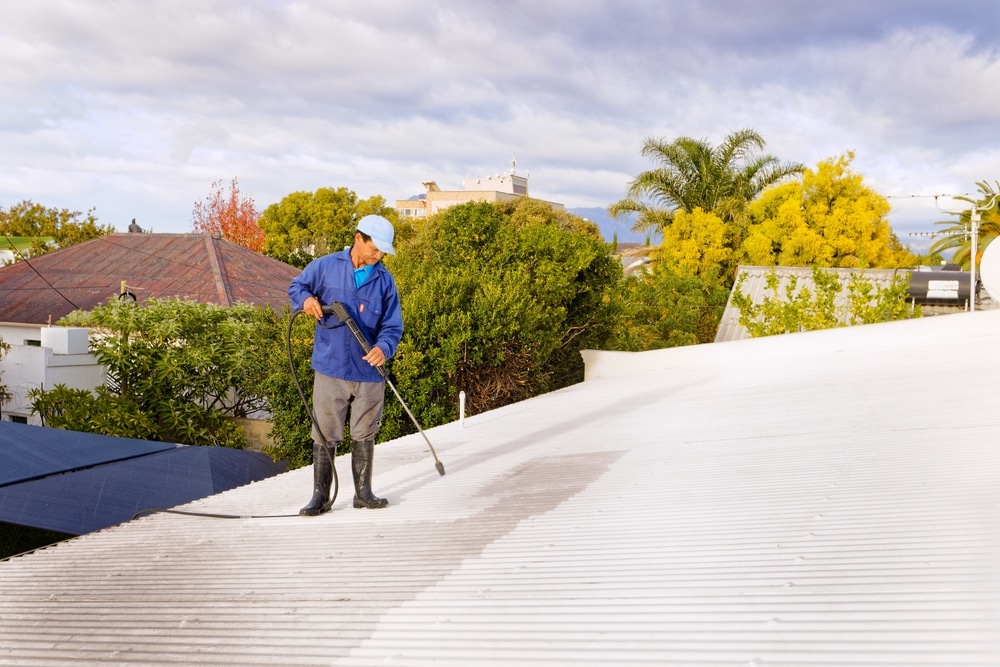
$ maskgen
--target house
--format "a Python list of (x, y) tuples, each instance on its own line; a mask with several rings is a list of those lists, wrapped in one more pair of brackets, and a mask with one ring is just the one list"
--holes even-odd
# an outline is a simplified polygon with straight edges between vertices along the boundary
[(35, 388), (49, 388), (61, 383), (73, 388), (92, 388), (104, 383), (105, 371), (88, 353), (87, 330), (50, 326), (73, 310), (89, 310), (112, 299), (123, 298), (143, 303), (149, 299), (183, 298), (211, 304), (230, 305), (239, 302), (271, 307), (280, 312), (288, 302), (287, 287), (300, 270), (214, 235), (123, 233), (107, 235), (11, 265), (0, 267), (0, 337), (13, 348), (0, 363), (0, 380), (14, 396), (2, 409), (3, 420), (40, 424), (38, 417), (31, 415), (27, 392)]
[(616, 249), (615, 254), (621, 263), (624, 277), (639, 275), (649, 272), (651, 267), (652, 257), (655, 248), (647, 244), (635, 243), (618, 243)]
[(1000, 477), (996, 377), (1000, 375), (1000, 311), (984, 311), (637, 353), (587, 352), (585, 382), (425, 431), (447, 472), (441, 477), (419, 433), (376, 446), (374, 488), (391, 503), (378, 511), (351, 508), (350, 457), (337, 457), (340, 491), (330, 513), (310, 518), (295, 516), (311, 495), (312, 470), (298, 469), (181, 506), (192, 515), (152, 514), (0, 563), (0, 661), (15, 664), (162, 665), (167, 664), (460, 666), (475, 665), (1000, 665), (1000, 532)]
[(50, 389), (60, 384), (72, 389), (91, 389), (105, 383), (106, 370), (89, 352), (89, 329), (74, 327), (46, 326), (27, 324), (0, 323), (0, 339), (10, 345), (10, 350), (0, 361), (0, 383), (7, 387), (10, 398), (0, 409), (0, 417), (4, 421), (41, 425), (41, 417), (32, 414), (28, 393), (34, 389)]
[(129, 298), (141, 303), (150, 298), (163, 299), (177, 297), (210, 304), (229, 305), (239, 302), (272, 307), (279, 312), (288, 302), (287, 287), (300, 270), (214, 235), (204, 234), (137, 234), (123, 233), (103, 236), (23, 262), (0, 267), (0, 322), (50, 324), (74, 310), (89, 310), (111, 299)]
[[(400, 218), (423, 218), (439, 212), (451, 206), (472, 201), (493, 202), (509, 200), (521, 197), (529, 197), (528, 175), (518, 175), (516, 171), (516, 162), (512, 161), (510, 172), (466, 178), (462, 190), (441, 190), (437, 183), (433, 181), (424, 182), (425, 193), (413, 198), (396, 201), (396, 209)], [(546, 202), (555, 209), (563, 211), (564, 205), (553, 202)]]

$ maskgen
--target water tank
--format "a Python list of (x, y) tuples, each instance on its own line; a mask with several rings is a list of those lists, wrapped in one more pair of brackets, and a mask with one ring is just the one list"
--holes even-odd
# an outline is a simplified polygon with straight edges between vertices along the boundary
[(932, 271), (913, 271), (909, 279), (908, 296), (919, 304), (947, 304), (962, 305), (968, 302), (970, 293), (970, 272), (954, 270), (934, 270)]

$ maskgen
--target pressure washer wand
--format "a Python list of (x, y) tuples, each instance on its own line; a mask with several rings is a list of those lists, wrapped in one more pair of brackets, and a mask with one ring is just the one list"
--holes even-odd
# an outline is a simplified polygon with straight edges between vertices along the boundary
[[(323, 312), (333, 314), (338, 320), (347, 325), (349, 329), (366, 354), (370, 353), (371, 345), (359, 326), (341, 302), (336, 301), (330, 305), (322, 307)], [(441, 476), (445, 475), (444, 466), (438, 458), (432, 445), (420, 425), (394, 385), (389, 378), (384, 366), (376, 366), (377, 370), (392, 390), (401, 405), (426, 442), (435, 461), (435, 467)]]

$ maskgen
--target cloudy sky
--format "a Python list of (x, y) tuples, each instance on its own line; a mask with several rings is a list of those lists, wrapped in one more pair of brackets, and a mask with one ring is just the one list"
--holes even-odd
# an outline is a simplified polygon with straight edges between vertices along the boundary
[(516, 156), (518, 173), (530, 175), (531, 195), (577, 207), (603, 207), (623, 197), (631, 177), (654, 166), (639, 155), (644, 138), (691, 136), (718, 144), (729, 132), (751, 127), (765, 136), (768, 154), (810, 165), (853, 149), (855, 170), (894, 206), (890, 221), (903, 242), (920, 243), (908, 233), (931, 230), (955, 202), (932, 196), (973, 193), (977, 182), (1000, 180), (1000, 4), (994, 0), (606, 0), (342, 0), (0, 0), (0, 208), (28, 199), (49, 206), (85, 211), (94, 207), (100, 222), (124, 231), (132, 218), (156, 232), (190, 232), (193, 205), (207, 196), (213, 181), (236, 179), (261, 209), (292, 192), (340, 186), (391, 202), (423, 192), (421, 181), (434, 180), (444, 189), (460, 189), (464, 177), (504, 172)]

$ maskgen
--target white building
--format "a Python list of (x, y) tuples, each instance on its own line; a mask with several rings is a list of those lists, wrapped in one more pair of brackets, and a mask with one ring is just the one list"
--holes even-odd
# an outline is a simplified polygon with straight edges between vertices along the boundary
[[(472, 201), (491, 202), (510, 200), (522, 197), (530, 197), (528, 187), (528, 175), (517, 175), (516, 164), (513, 160), (508, 173), (501, 173), (471, 177), (465, 179), (462, 190), (442, 190), (435, 181), (422, 182), (426, 192), (413, 199), (397, 200), (396, 209), (400, 218), (423, 218), (437, 213), (451, 206)], [(564, 204), (552, 202), (545, 202), (557, 210), (564, 210)]]
[(0, 361), (0, 383), (6, 386), (12, 398), (0, 407), (0, 418), (6, 421), (41, 425), (40, 417), (31, 414), (31, 404), (26, 395), (33, 389), (50, 389), (59, 384), (76, 389), (92, 389), (105, 383), (106, 369), (88, 352), (89, 330), (85, 328), (9, 323), (0, 323), (0, 338), (10, 346), (10, 350)]

